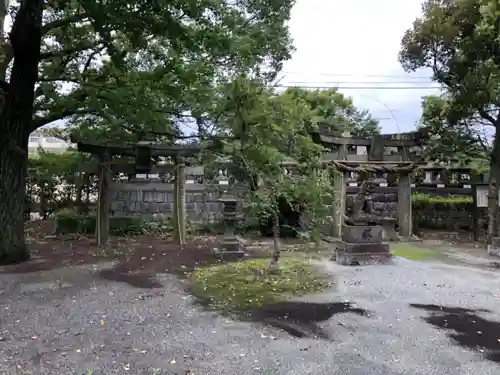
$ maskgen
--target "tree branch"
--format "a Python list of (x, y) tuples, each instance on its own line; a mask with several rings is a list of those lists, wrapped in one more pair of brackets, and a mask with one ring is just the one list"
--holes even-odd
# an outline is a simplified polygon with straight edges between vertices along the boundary
[(478, 112), (481, 117), (491, 123), (492, 126), (497, 126), (498, 122), (493, 116), (489, 114), (486, 110), (482, 109), (478, 111)]
[(68, 25), (72, 23), (80, 22), (84, 20), (89, 17), (89, 15), (86, 11), (82, 13), (76, 14), (65, 18), (56, 20), (48, 23), (42, 27), (42, 33), (43, 35), (54, 29), (62, 27)]
[(98, 44), (93, 43), (86, 41), (84, 42), (83, 42), (78, 45), (62, 49), (61, 50), (47, 51), (41, 53), (41, 59), (49, 59), (58, 57), (62, 57), (80, 52), (97, 47)]
[(51, 113), (46, 116), (34, 116), (31, 125), (31, 132), (32, 132), (39, 128), (43, 126), (59, 120), (62, 120), (69, 117), (76, 115), (95, 114), (100, 113), (94, 109), (80, 109), (76, 110), (70, 109), (63, 110), (65, 111)]

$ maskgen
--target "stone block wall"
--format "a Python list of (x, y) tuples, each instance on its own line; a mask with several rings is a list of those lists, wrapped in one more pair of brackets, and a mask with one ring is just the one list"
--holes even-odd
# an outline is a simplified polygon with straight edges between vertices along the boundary
[[(174, 185), (169, 183), (145, 181), (136, 182), (120, 182), (111, 184), (111, 215), (118, 216), (140, 215), (146, 218), (157, 216), (168, 218), (173, 215), (174, 203)], [(219, 222), (222, 217), (222, 204), (217, 201), (225, 190), (229, 190), (232, 195), (240, 198), (240, 205), (246, 192), (242, 186), (209, 184), (186, 183), (186, 213), (190, 224), (199, 225), (213, 224)], [(436, 207), (432, 205), (414, 206), (413, 211), (414, 229), (443, 229), (452, 230), (460, 228), (472, 230), (474, 209), (470, 204), (447, 207)], [(380, 215), (397, 218), (397, 193), (377, 194), (374, 198), (374, 208)], [(351, 211), (354, 194), (348, 194), (346, 204), (348, 216)], [(322, 225), (321, 232), (329, 233), (329, 224), (326, 220)], [(302, 217), (302, 223), (307, 226), (307, 217)], [(251, 218), (244, 217), (246, 222), (252, 222)], [(326, 212), (331, 212), (332, 208), (328, 207)], [(482, 216), (486, 217), (485, 212)]]
[[(172, 217), (174, 209), (174, 185), (169, 183), (155, 182), (123, 182), (113, 183), (110, 188), (111, 192), (111, 216), (121, 216), (140, 215), (146, 218), (151, 218), (155, 216)], [(191, 224), (205, 224), (214, 223), (221, 219), (222, 205), (218, 201), (223, 192), (228, 189), (228, 185), (217, 185), (213, 184), (207, 185), (192, 183), (186, 183), (186, 215)], [(242, 190), (232, 186), (231, 193), (241, 197)]]

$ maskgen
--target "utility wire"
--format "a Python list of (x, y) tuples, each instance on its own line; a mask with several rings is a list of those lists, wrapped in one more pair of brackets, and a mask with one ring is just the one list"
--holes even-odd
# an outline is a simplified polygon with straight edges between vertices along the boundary
[(425, 82), (397, 81), (315, 81), (317, 82), (311, 81), (287, 81), (287, 85), (309, 85), (313, 84), (330, 85), (340, 85), (344, 84), (351, 85), (356, 85), (360, 84), (369, 85), (386, 85), (390, 84), (397, 85), (401, 84), (410, 85), (436, 85), (436, 83), (429, 81)]
[(431, 78), (427, 76), (427, 77), (422, 76), (396, 75), (388, 75), (366, 74), (346, 74), (324, 73), (318, 73), (290, 71), (285, 71), (281, 74), (292, 75), (296, 75), (309, 76), (314, 75), (318, 76), (339, 77), (354, 77), (361, 78), (359, 77), (382, 78), (389, 78), (415, 80), (431, 80)]
[(325, 86), (288, 85), (272, 85), (269, 87), (278, 88), (291, 88), (314, 89), (339, 89), (344, 90), (342, 89), (357, 90), (419, 90), (440, 89), (440, 86), (345, 86), (341, 85)]

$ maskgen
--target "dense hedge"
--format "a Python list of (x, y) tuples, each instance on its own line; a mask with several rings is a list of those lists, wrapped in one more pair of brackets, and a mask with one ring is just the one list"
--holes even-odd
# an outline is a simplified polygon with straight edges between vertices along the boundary
[[(55, 233), (59, 235), (76, 233), (83, 234), (91, 234), (95, 233), (97, 220), (95, 215), (78, 215), (66, 214), (57, 214), (55, 221)], [(110, 217), (110, 234), (118, 236), (130, 236), (143, 234), (147, 229), (147, 223), (142, 219), (138, 217)]]
[(431, 229), (456, 230), (460, 229), (467, 230), (474, 230), (473, 225), (473, 217), (475, 210), (472, 197), (468, 196), (433, 196), (417, 193), (413, 195), (413, 209), (412, 211), (414, 231), (418, 232), (421, 229)]
[(461, 195), (437, 196), (419, 193), (414, 193), (412, 196), (413, 207), (426, 206), (438, 206), (447, 207), (473, 203), (473, 198), (469, 196)]

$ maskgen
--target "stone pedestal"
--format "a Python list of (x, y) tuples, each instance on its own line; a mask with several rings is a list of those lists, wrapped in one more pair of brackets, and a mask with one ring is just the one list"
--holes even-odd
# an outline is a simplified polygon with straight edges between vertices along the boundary
[(487, 246), (488, 253), (491, 257), (492, 256), (500, 257), (500, 237), (493, 237), (492, 239), (492, 243)]
[(237, 213), (237, 200), (231, 196), (225, 195), (218, 201), (223, 202), (223, 220), (225, 232), (220, 242), (220, 247), (215, 249), (214, 250), (214, 255), (224, 261), (228, 261), (242, 259), (245, 255), (243, 244), (239, 241), (234, 232), (236, 221), (239, 220)]
[(343, 225), (342, 230), (342, 239), (337, 245), (332, 260), (336, 260), (337, 263), (345, 265), (355, 265), (371, 263), (381, 263), (389, 261), (392, 257), (389, 244), (383, 242), (384, 232), (381, 226), (362, 225), (356, 226)]

